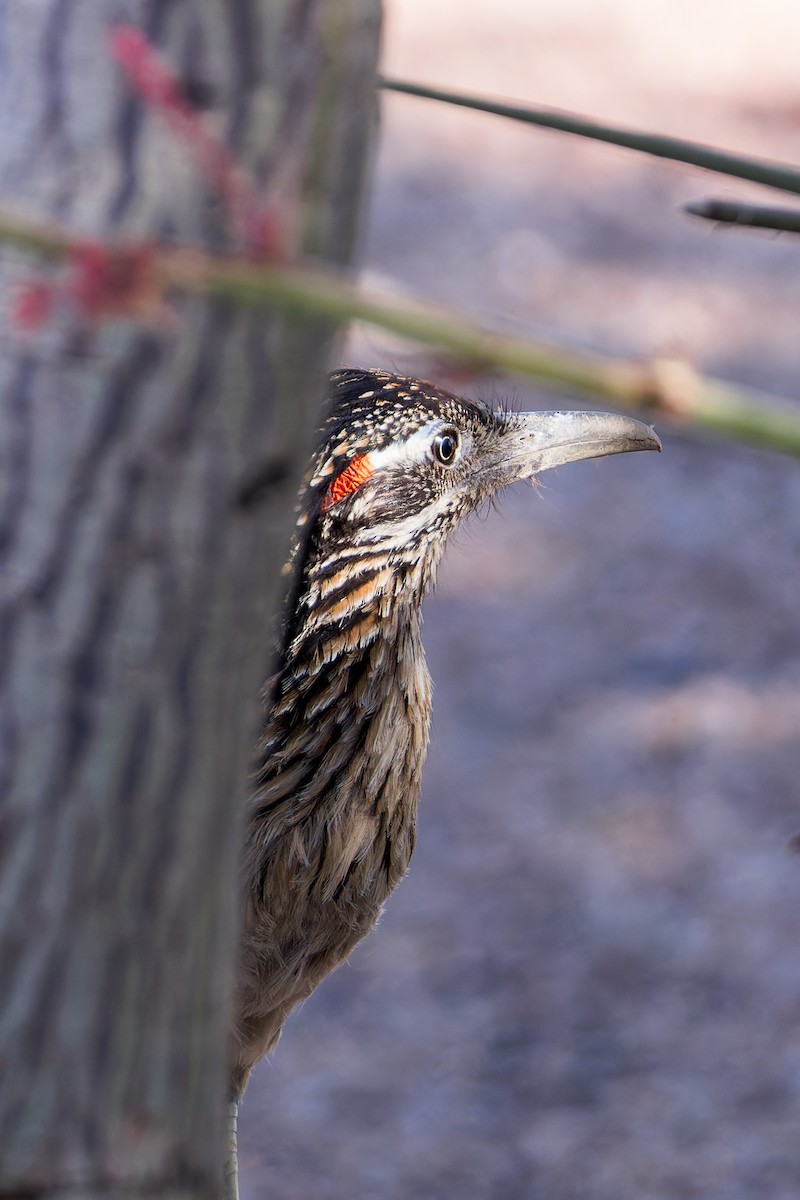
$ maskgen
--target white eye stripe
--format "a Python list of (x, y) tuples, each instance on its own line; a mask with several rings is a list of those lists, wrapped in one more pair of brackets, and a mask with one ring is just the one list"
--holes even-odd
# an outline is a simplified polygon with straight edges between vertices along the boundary
[(428, 423), (403, 440), (378, 450), (370, 450), (370, 460), (375, 470), (394, 466), (407, 467), (422, 463), (431, 458), (434, 439), (437, 433), (453, 430), (452, 423), (440, 419), (436, 419)]

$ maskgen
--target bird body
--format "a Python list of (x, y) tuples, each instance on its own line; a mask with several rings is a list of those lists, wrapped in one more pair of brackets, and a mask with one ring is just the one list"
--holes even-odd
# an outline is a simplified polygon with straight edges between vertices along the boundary
[[(256, 796), (247, 847), (240, 1046), (234, 1089), (242, 1091), (250, 1067), (274, 1047), (286, 1017), (374, 926), (387, 897), (404, 876), (413, 851), (421, 772), (427, 744), (431, 701), (430, 684), (416, 621), (400, 631), (396, 612), (381, 622), (382, 630), (373, 641), (342, 636), (343, 649), (334, 660), (318, 659), (318, 668), (293, 684), (277, 704), (270, 722), (270, 761)], [(292, 724), (297, 704), (314, 731), (309, 738)], [(351, 610), (356, 626), (373, 618), (359, 606)]]
[(497, 413), (478, 402), (459, 398), (429, 384), (378, 371), (344, 370), (332, 375), (329, 413), (299, 499), (299, 514), (288, 571), (291, 577), (275, 673), (265, 693), (266, 713), (256, 766), (256, 786), (248, 806), (244, 877), (244, 920), (231, 1082), (233, 1099), (240, 1097), (252, 1066), (275, 1046), (286, 1017), (373, 927), (389, 894), (405, 875), (413, 851), (422, 768), (428, 741), (432, 692), (421, 639), (421, 600), (431, 585), (449, 533), (506, 485), (564, 461), (660, 446), (651, 429), (629, 418), (595, 413)]

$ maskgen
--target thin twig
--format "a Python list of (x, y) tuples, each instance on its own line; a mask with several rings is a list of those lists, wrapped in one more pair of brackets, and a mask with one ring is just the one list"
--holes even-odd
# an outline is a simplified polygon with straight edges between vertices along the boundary
[[(458, 313), (440, 307), (368, 292), (339, 270), (305, 264), (270, 264), (215, 256), (198, 249), (152, 246), (152, 267), (159, 285), (166, 291), (217, 296), (235, 304), (307, 317), (327, 316), (341, 321), (360, 320), (446, 352), (460, 364), (474, 371), (498, 370), (529, 377), (550, 391), (612, 401), (616, 405), (659, 412), (676, 421), (800, 458), (800, 410), (788, 401), (699, 376), (689, 364), (676, 360), (636, 361), (581, 355), (555, 344), (494, 334)], [(0, 242), (61, 260), (72, 253), (75, 239), (57, 226), (35, 226), (0, 213)]]
[(726, 223), (747, 227), (761, 228), (800, 234), (800, 209), (752, 205), (732, 200), (710, 198), (705, 200), (685, 204), (683, 208), (687, 213), (713, 222)]
[(505, 117), (511, 119), (620, 146), (654, 156), (699, 167), (728, 176), (745, 179), (783, 191), (800, 194), (800, 169), (791, 165), (738, 155), (691, 141), (601, 124), (579, 115), (548, 108), (523, 106), (408, 82), (383, 78), (379, 82), (384, 89)]

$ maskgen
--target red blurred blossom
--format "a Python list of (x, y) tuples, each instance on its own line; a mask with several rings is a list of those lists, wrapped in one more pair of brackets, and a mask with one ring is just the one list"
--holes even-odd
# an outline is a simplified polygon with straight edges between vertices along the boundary
[(82, 312), (89, 316), (127, 314), (152, 307), (152, 301), (160, 297), (161, 288), (154, 275), (154, 248), (146, 244), (117, 247), (108, 246), (100, 242), (77, 242), (70, 248), (69, 261), (68, 290)]
[(98, 242), (76, 242), (71, 249), (67, 291), (84, 315), (91, 317), (131, 317), (152, 323), (173, 322), (176, 315), (166, 300), (163, 283), (156, 270), (157, 248), (149, 243), (113, 246)]
[(20, 286), (8, 314), (10, 323), (21, 332), (32, 333), (38, 331), (51, 316), (56, 297), (56, 284), (35, 280)]
[(155, 270), (155, 248), (147, 244), (116, 247), (93, 241), (75, 241), (69, 250), (66, 267), (51, 281), (34, 280), (22, 287), (10, 312), (10, 320), (22, 332), (35, 332), (50, 318), (58, 305), (74, 304), (82, 316), (90, 319), (131, 318), (153, 322), (173, 319), (173, 314), (165, 299), (162, 285)]

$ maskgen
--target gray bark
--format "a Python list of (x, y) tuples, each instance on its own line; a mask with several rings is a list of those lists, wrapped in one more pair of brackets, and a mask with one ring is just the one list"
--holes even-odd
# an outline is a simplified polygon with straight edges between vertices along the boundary
[[(81, 331), (68, 311), (26, 345), (5, 330), (0, 365), (0, 1195), (213, 1195), (220, 1188), (226, 1009), (235, 939), (235, 865), (258, 690), (268, 663), (274, 605), (294, 493), (331, 348), (332, 328), (260, 317), (208, 302), (178, 305), (179, 325), (160, 330), (119, 322)], [(219, 246), (225, 225), (187, 152), (128, 91), (106, 51), (107, 27), (120, 19), (137, 23), (208, 104), (207, 119), (299, 219), (297, 237), (306, 251), (344, 262), (350, 255), (373, 118), (380, 0), (20, 0), (0, 7), (0, 203), (38, 217), (53, 215), (84, 235), (164, 235)], [(5, 297), (37, 267), (5, 257), (0, 274)]]

